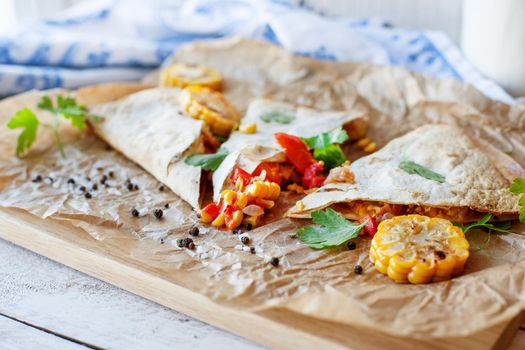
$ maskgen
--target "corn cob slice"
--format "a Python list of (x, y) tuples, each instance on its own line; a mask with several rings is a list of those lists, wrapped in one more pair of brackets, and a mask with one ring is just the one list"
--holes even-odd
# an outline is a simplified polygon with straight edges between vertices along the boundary
[(160, 85), (163, 86), (184, 88), (190, 86), (199, 86), (208, 88), (219, 92), (221, 89), (223, 78), (219, 72), (212, 68), (201, 65), (178, 63), (177, 64), (173, 64), (161, 71), (160, 78)]
[(214, 134), (222, 136), (228, 136), (234, 128), (238, 125), (241, 116), (238, 110), (226, 99), (222, 93), (216, 92), (209, 89), (198, 86), (190, 86), (184, 89), (180, 97), (181, 104), (185, 111), (195, 119), (203, 120), (210, 128)]
[(469, 256), (469, 244), (460, 228), (455, 226), (448, 220), (418, 215), (407, 215), (394, 217), (380, 223), (378, 230), (372, 241), (370, 252), (370, 258), (378, 271), (388, 276), (396, 282), (417, 284), (447, 280), (462, 273), (465, 263)]

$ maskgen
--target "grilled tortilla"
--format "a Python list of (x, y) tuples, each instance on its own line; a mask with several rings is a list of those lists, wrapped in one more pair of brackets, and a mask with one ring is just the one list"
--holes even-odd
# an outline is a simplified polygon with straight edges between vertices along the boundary
[[(308, 218), (311, 212), (325, 208), (332, 207), (351, 220), (359, 219), (368, 214), (373, 215), (389, 214), (394, 215), (413, 213), (446, 218), (458, 223), (476, 221), (487, 213), (495, 214), (494, 220), (516, 219), (519, 211), (518, 196), (507, 190), (514, 179), (525, 175), (525, 170), (510, 157), (487, 143), (470, 138), (466, 133), (457, 127), (448, 125), (426, 125), (388, 143), (385, 147), (373, 154), (359, 159), (347, 167), (341, 167), (332, 170), (324, 185), (317, 191), (306, 196), (287, 212), (287, 217)], [(410, 174), (398, 167), (402, 161), (412, 161), (444, 176), (443, 183), (415, 174)]]
[(226, 187), (231, 173), (238, 166), (251, 174), (261, 162), (265, 161), (282, 162), (286, 160), (283, 150), (275, 141), (274, 134), (278, 132), (286, 133), (302, 137), (309, 137), (333, 130), (341, 126), (345, 128), (351, 140), (357, 139), (365, 135), (367, 124), (367, 118), (364, 114), (336, 111), (319, 111), (314, 109), (299, 107), (286, 103), (260, 99), (256, 99), (251, 102), (241, 124), (249, 124), (254, 123), (258, 126), (256, 133), (248, 134), (238, 131), (233, 133), (227, 141), (220, 146), (230, 153), (213, 175), (214, 200), (218, 200), (221, 192)]
[(171, 88), (153, 88), (140, 91), (127, 96), (119, 100), (95, 106), (90, 110), (94, 113), (105, 117), (103, 122), (93, 124), (95, 133), (117, 150), (142, 167), (184, 200), (194, 207), (198, 208), (201, 195), (201, 168), (185, 164), (184, 159), (188, 154), (205, 152), (204, 122), (185, 115), (180, 105), (179, 98), (182, 90)]

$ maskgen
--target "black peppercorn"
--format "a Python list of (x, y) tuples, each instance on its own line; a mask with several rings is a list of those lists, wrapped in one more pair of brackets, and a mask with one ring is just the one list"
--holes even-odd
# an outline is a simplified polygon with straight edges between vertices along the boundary
[(356, 243), (353, 241), (349, 241), (347, 244), (348, 251), (349, 250), (355, 250), (356, 248)]
[(199, 228), (195, 226), (193, 227), (189, 230), (189, 233), (190, 235), (195, 237), (199, 235)]
[(256, 252), (255, 247), (251, 247), (250, 249), (250, 253), (253, 254), (257, 253)]
[(157, 219), (161, 219), (163, 216), (163, 211), (160, 209), (155, 209), (154, 211), (154, 215)]
[(81, 186), (80, 188), (79, 186), (79, 190), (83, 192), (87, 191), (86, 190), (86, 187), (85, 186)]
[(36, 183), (42, 181), (42, 179), (41, 175), (36, 175), (32, 180), (32, 182)]
[(200, 219), (201, 218), (201, 214), (198, 212), (196, 215), (197, 219)]
[(97, 171), (101, 171), (104, 169), (101, 167), (97, 167), (96, 169)]
[(246, 230), (248, 231), (252, 230), (253, 227), (252, 224), (248, 223), (245, 225)]
[(91, 180), (91, 178), (89, 177), (85, 177), (86, 181), (90, 182)]
[(108, 176), (111, 178), (115, 177), (114, 176), (114, 172), (113, 171), (109, 171)]
[(162, 185), (157, 189), (161, 192), (164, 191), (165, 187)]
[(240, 229), (235, 229), (231, 232), (236, 235), (242, 234), (242, 230)]
[(127, 186), (126, 186), (129, 191), (133, 191), (133, 184), (132, 183), (128, 183)]
[(135, 190), (135, 191), (139, 189), (138, 185), (136, 184), (133, 185), (133, 190)]
[(177, 246), (181, 248), (183, 248), (185, 245), (185, 241), (186, 243), (185, 239), (178, 239), (177, 242)]
[(241, 238), (241, 242), (245, 245), (249, 244), (250, 240), (249, 237), (245, 236), (242, 236)]
[(277, 267), (279, 264), (279, 258), (275, 257), (272, 257), (270, 260), (270, 264), (274, 266), (275, 267)]
[(85, 198), (87, 199), (91, 199), (92, 197), (92, 195), (88, 192), (87, 191), (84, 195)]
[(139, 215), (139, 211), (135, 208), (133, 208), (131, 212), (131, 213), (134, 217), (138, 217)]
[(73, 178), (69, 178), (67, 181), (67, 184), (73, 184), (74, 185), (75, 184), (75, 180)]
[(360, 274), (364, 271), (363, 270), (362, 266), (358, 264), (359, 265), (355, 265), (354, 267), (354, 271), (356, 274)]
[(103, 175), (100, 181), (101, 184), (105, 184), (105, 183), (107, 180), (108, 179), (106, 175)]
[(161, 244), (164, 244), (165, 243), (164, 238), (161, 238), (160, 241)]
[(195, 245), (194, 242), (189, 242), (187, 247), (192, 250), (195, 249)]
[(164, 206), (165, 209), (169, 209), (170, 207), (169, 203), (166, 203)]

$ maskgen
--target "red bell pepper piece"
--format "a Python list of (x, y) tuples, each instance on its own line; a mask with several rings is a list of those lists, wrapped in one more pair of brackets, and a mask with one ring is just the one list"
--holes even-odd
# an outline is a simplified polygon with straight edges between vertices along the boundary
[(308, 166), (316, 162), (304, 142), (300, 138), (296, 136), (283, 133), (275, 133), (274, 136), (277, 142), (284, 150), (286, 155), (289, 160), (300, 173), (303, 174)]
[(377, 231), (378, 226), (376, 221), (373, 216), (372, 216), (368, 214), (362, 218), (361, 217), (360, 223), (367, 222), (363, 228), (366, 234), (371, 238), (373, 238)]
[(321, 187), (327, 177), (321, 174), (324, 168), (323, 164), (319, 162), (314, 162), (307, 167), (304, 172), (302, 178), (302, 184), (305, 189), (309, 189), (319, 187)]
[(266, 180), (277, 183), (277, 184), (281, 185), (282, 181), (282, 178), (280, 170), (280, 166), (278, 163), (272, 162), (264, 162), (260, 164), (259, 164), (252, 174), (252, 176), (259, 176), (264, 169), (266, 172)]
[(213, 203), (206, 205), (202, 210), (202, 211), (207, 213), (208, 214), (214, 219), (220, 214), (221, 210), (221, 209), (217, 204)]
[(236, 183), (238, 178), (241, 178), (243, 182), (244, 186), (248, 185), (252, 179), (252, 175), (251, 175), (240, 167), (236, 167), (231, 177), (232, 183), (234, 184)]

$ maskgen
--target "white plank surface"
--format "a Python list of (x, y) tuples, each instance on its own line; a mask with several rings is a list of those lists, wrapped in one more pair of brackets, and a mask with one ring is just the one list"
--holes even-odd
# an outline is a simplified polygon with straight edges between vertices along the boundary
[(38, 349), (45, 350), (49, 349), (58, 350), (84, 350), (87, 348), (53, 335), (38, 330), (7, 318), (0, 316), (0, 349), (7, 350), (21, 350)]
[[(257, 344), (223, 331), (107, 284), (4, 241), (0, 239), (0, 312), (15, 318), (72, 338), (101, 348), (116, 349), (220, 349), (262, 349)], [(12, 330), (0, 334), (0, 349), (4, 349), (2, 338), (18, 333)], [(47, 347), (29, 347), (29, 349), (44, 349)]]

